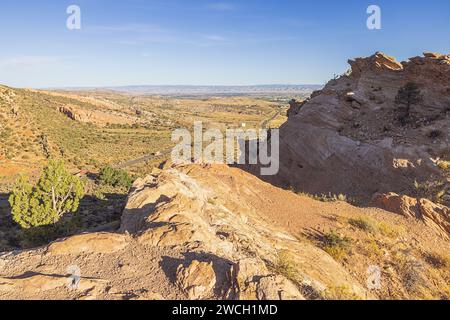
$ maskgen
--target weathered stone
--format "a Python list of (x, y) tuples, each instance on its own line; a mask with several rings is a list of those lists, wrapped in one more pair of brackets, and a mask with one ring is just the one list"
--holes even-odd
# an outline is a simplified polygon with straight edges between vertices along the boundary
[[(437, 154), (444, 154), (450, 147), (450, 123), (442, 111), (447, 109), (450, 104), (450, 97), (445, 91), (450, 85), (450, 78), (442, 75), (450, 73), (450, 67), (439, 63), (440, 59), (447, 59), (446, 55), (428, 54), (424, 57), (414, 58), (402, 64), (381, 52), (375, 55), (350, 61), (351, 73), (333, 80), (303, 103), (301, 109), (295, 111), (296, 116), (289, 119), (280, 129), (280, 170), (276, 177), (260, 177), (270, 182), (285, 187), (292, 187), (297, 190), (312, 194), (343, 194), (369, 202), (374, 193), (413, 191), (414, 181), (427, 181), (431, 176), (446, 181), (431, 159)], [(423, 95), (423, 102), (412, 107), (410, 124), (405, 126), (400, 125), (396, 97), (400, 88), (409, 82), (416, 82)], [(431, 139), (424, 133), (430, 130), (438, 130), (443, 133), (436, 139)], [(259, 170), (258, 166), (246, 166), (248, 170), (257, 174)], [(402, 159), (402, 164), (392, 159)]]
[(375, 194), (371, 202), (371, 205), (388, 211), (417, 219), (424, 222), (427, 225), (431, 227), (448, 239), (450, 236), (450, 209), (443, 205), (436, 204), (426, 199), (418, 199), (394, 193), (389, 193), (387, 194)]
[(187, 267), (181, 265), (178, 267), (176, 277), (176, 283), (184, 290), (190, 300), (191, 299), (197, 300), (210, 297), (214, 295), (212, 292), (216, 284), (216, 277), (212, 262), (209, 263), (205, 262), (200, 262), (195, 260)]
[(125, 248), (128, 244), (126, 235), (107, 233), (94, 233), (90, 234), (85, 234), (73, 237), (50, 244), (47, 251), (49, 254), (60, 255), (75, 255), (85, 253), (96, 253), (107, 254), (119, 251)]
[(282, 276), (278, 275), (279, 276), (274, 276), (264, 277), (257, 281), (257, 296), (259, 300), (304, 300), (304, 298), (295, 285), (289, 280)]

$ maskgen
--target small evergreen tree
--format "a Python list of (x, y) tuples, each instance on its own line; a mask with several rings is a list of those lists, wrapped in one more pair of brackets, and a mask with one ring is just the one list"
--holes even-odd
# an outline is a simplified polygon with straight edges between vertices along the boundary
[(99, 175), (99, 180), (100, 184), (107, 185), (115, 187), (119, 187), (130, 188), (133, 182), (133, 178), (126, 171), (112, 168), (108, 166), (103, 168), (102, 168)]
[(27, 177), (21, 177), (18, 181), (9, 199), (12, 209), (12, 219), (25, 229), (51, 225), (57, 223), (65, 213), (74, 212), (78, 209), (80, 199), (84, 196), (84, 184), (79, 178), (70, 174), (64, 166), (64, 162), (55, 160), (50, 160), (49, 164), (44, 170), (36, 186), (32, 186)]
[(402, 106), (400, 110), (401, 112), (399, 118), (400, 122), (404, 125), (407, 123), (411, 116), (411, 106), (419, 103), (423, 101), (423, 97), (419, 88), (417, 84), (413, 82), (408, 82), (404, 87), (400, 88), (397, 95), (395, 99), (395, 103)]

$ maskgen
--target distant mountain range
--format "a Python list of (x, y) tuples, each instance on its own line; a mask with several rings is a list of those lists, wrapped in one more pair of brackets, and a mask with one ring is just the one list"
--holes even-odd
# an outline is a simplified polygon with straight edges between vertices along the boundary
[(222, 96), (235, 96), (239, 95), (254, 96), (268, 96), (291, 97), (308, 95), (315, 90), (321, 89), (323, 85), (260, 85), (238, 86), (199, 86), (177, 85), (152, 85), (130, 86), (109, 87), (95, 88), (65, 88), (65, 90), (105, 90), (138, 95), (157, 95), (180, 96), (209, 96), (213, 95)]

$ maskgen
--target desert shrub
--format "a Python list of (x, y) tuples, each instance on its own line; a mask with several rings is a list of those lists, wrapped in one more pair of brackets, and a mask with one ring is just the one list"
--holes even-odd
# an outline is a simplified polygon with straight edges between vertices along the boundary
[(62, 161), (51, 160), (48, 165), (43, 171), (37, 185), (33, 186), (27, 177), (23, 176), (18, 180), (9, 199), (12, 210), (12, 214), (13, 220), (25, 229), (46, 226), (57, 223), (66, 213), (75, 212), (78, 208), (79, 202), (84, 193), (84, 184), (79, 178), (69, 173), (65, 167)]
[(348, 237), (343, 236), (339, 235), (336, 231), (331, 231), (323, 236), (323, 241), (326, 246), (337, 247), (335, 246), (343, 247), (348, 245), (351, 241)]
[(400, 278), (401, 282), (408, 293), (417, 296), (423, 294), (424, 290), (429, 282), (429, 280), (427, 277), (427, 270), (421, 260), (417, 259), (413, 254), (412, 249), (403, 249), (405, 250), (400, 250), (392, 254), (393, 261), (393, 265), (397, 272)]
[(301, 273), (297, 265), (291, 252), (287, 250), (279, 250), (277, 260), (274, 265), (270, 266), (272, 271), (283, 276), (293, 282), (298, 288), (304, 297), (308, 299), (314, 300), (323, 299), (323, 296), (321, 290), (312, 285)]
[(412, 293), (419, 293), (422, 289), (422, 287), (426, 285), (426, 280), (423, 275), (425, 271), (424, 271), (423, 266), (419, 261), (415, 261), (411, 260), (406, 262), (401, 266), (400, 273), (402, 282), (408, 292)]
[(318, 201), (325, 202), (337, 202), (339, 201), (344, 202), (348, 202), (350, 201), (346, 195), (342, 194), (337, 195), (332, 193), (326, 194), (322, 194), (314, 195), (303, 192), (297, 192), (291, 185), (290, 190), (291, 191), (301, 196), (305, 196)]
[(340, 261), (349, 253), (350, 249), (351, 239), (345, 236), (340, 236), (336, 231), (332, 231), (324, 235), (321, 239), (322, 243), (322, 248), (335, 259)]
[(291, 257), (289, 252), (285, 250), (283, 250), (278, 253), (278, 258), (276, 266), (276, 270), (278, 273), (295, 282), (296, 281), (298, 280), (298, 270), (293, 261)]
[(378, 222), (377, 227), (378, 231), (384, 236), (391, 238), (396, 238), (404, 232), (404, 229), (401, 227), (390, 224), (386, 222), (380, 221), (382, 222)]
[(362, 300), (362, 298), (355, 293), (347, 286), (333, 286), (335, 287), (330, 287), (325, 290), (322, 294), (323, 295), (323, 299), (328, 300)]
[(363, 231), (371, 233), (375, 233), (377, 230), (377, 226), (375, 222), (370, 219), (366, 217), (358, 217), (360, 218), (350, 219), (349, 220), (349, 224)]
[(429, 264), (436, 269), (446, 269), (450, 268), (450, 256), (446, 256), (438, 253), (433, 252), (429, 252), (424, 254), (425, 261)]
[(428, 137), (431, 139), (436, 139), (440, 137), (442, 137), (443, 133), (442, 131), (438, 130), (433, 130), (428, 133)]
[(366, 242), (365, 243), (363, 249), (368, 257), (375, 258), (382, 256), (383, 252), (383, 251), (379, 244), (376, 240), (372, 239), (371, 239)]
[(325, 195), (323, 194), (319, 196), (316, 196), (316, 200), (318, 200), (324, 202), (339, 202), (337, 201), (347, 202), (347, 196), (343, 194), (335, 195), (337, 194), (333, 194), (329, 193), (331, 194)]
[(115, 187), (119, 187), (130, 188), (133, 182), (133, 180), (129, 173), (123, 170), (113, 168), (108, 166), (101, 169), (98, 179), (100, 184), (107, 185)]

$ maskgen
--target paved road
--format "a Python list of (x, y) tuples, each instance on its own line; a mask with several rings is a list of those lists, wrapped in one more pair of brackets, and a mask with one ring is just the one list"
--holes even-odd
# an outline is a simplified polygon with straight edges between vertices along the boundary
[(277, 118), (282, 112), (281, 108), (280, 110), (279, 110), (269, 119), (264, 120), (261, 124), (262, 129), (269, 129), (268, 126), (270, 123), (271, 122)]
[(170, 154), (172, 150), (172, 148), (163, 151), (159, 154), (158, 155), (154, 153), (148, 154), (135, 159), (130, 160), (116, 165), (113, 168), (122, 169), (140, 164), (140, 163), (155, 159), (162, 158)]

